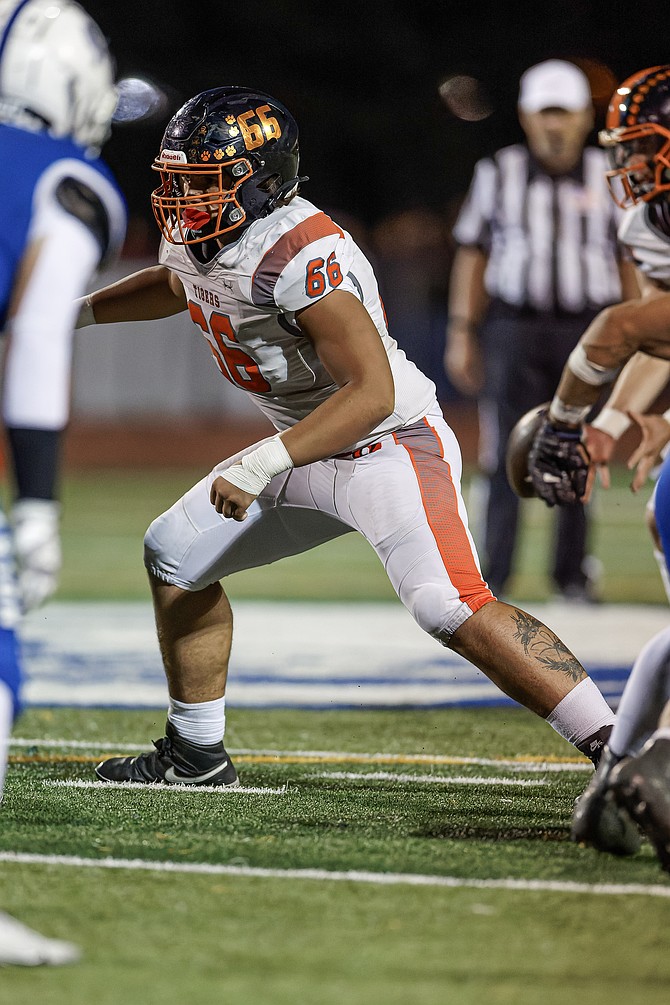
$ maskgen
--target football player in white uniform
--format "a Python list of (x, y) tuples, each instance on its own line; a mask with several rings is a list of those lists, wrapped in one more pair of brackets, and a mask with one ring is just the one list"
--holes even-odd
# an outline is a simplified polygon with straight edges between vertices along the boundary
[(161, 180), (151, 199), (163, 237), (159, 264), (98, 291), (82, 303), (79, 325), (160, 318), (186, 310), (207, 342), (221, 375), (249, 393), (279, 432), (218, 465), (150, 526), (144, 542), (160, 645), (169, 687), (167, 731), (149, 754), (104, 760), (96, 769), (100, 779), (234, 786), (239, 779), (223, 745), (225, 688), (232, 634), (232, 614), (220, 580), (236, 571), (273, 562), (354, 530), (364, 535), (377, 552), (400, 599), (426, 632), (472, 661), (506, 693), (544, 718), (564, 737), (595, 761), (615, 716), (570, 650), (546, 627), (522, 610), (497, 602), (482, 579), (460, 489), (461, 459), (457, 441), (437, 406), (434, 384), (402, 353), (389, 332), (372, 267), (346, 231), (298, 193), (298, 131), (293, 117), (278, 100), (256, 91), (230, 86), (211, 89), (189, 100), (169, 122), (154, 166)]
[[(60, 564), (58, 482), (59, 444), (69, 413), (72, 332), (77, 312), (72, 299), (82, 296), (99, 264), (118, 249), (125, 233), (126, 213), (124, 202), (107, 166), (98, 158), (118, 102), (113, 65), (105, 40), (95, 22), (72, 0), (0, 0), (0, 183), (5, 194), (0, 275), (0, 324), (8, 336), (2, 397), (2, 412), (9, 446), (14, 494), (9, 520), (0, 511), (0, 795), (4, 779), (11, 725), (20, 707), (21, 664), (16, 638), (21, 613), (42, 603), (56, 588)], [(0, 914), (0, 964), (34, 965), (67, 963), (77, 958), (79, 949), (69, 943), (44, 937), (4, 914)]]
[[(587, 496), (596, 466), (604, 473), (616, 439), (629, 427), (632, 415), (642, 425), (643, 440), (628, 462), (636, 471), (631, 487), (640, 489), (670, 436), (670, 416), (645, 416), (641, 414), (656, 399), (670, 372), (670, 64), (642, 70), (624, 81), (612, 96), (601, 141), (610, 153), (611, 169), (607, 174), (614, 199), (626, 210), (620, 226), (619, 239), (629, 248), (638, 269), (642, 297), (604, 310), (586, 331), (564, 371), (546, 421), (535, 438), (528, 464), (535, 492), (552, 506)], [(594, 778), (575, 808), (572, 838), (618, 854), (632, 854), (640, 843), (629, 818), (633, 818), (652, 839), (662, 866), (670, 872), (670, 628), (655, 636), (639, 654), (619, 705), (617, 721)], [(654, 493), (654, 515), (662, 557), (670, 556), (670, 457), (665, 457)], [(584, 448), (582, 421), (604, 386), (626, 363), (609, 402), (586, 437), (591, 456)]]

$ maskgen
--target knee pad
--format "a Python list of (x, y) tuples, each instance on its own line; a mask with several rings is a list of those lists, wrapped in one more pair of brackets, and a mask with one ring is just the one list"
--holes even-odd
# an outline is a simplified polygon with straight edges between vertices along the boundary
[(401, 590), (401, 599), (418, 625), (426, 632), (442, 644), (448, 646), (452, 635), (472, 614), (487, 602), (493, 600), (493, 596), (484, 583), (481, 584), (481, 594), (474, 597), (468, 597), (467, 602), (457, 595), (453, 587), (448, 588), (440, 584), (427, 582), (414, 587), (407, 596)]

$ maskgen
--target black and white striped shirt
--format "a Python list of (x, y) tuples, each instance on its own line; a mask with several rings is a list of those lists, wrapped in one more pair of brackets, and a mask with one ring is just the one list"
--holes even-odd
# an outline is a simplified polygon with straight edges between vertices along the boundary
[(617, 264), (621, 257), (616, 230), (622, 214), (609, 194), (605, 178), (607, 167), (605, 152), (595, 147), (587, 147), (577, 168), (568, 175), (553, 177), (545, 173), (523, 144), (504, 148), (476, 164), (473, 179), (452, 233), (459, 244), (479, 247), (489, 255), (485, 276), (485, 286), (491, 297), (500, 299), (512, 307), (546, 313), (554, 312), (576, 314), (589, 309), (597, 309), (621, 299), (621, 286)]

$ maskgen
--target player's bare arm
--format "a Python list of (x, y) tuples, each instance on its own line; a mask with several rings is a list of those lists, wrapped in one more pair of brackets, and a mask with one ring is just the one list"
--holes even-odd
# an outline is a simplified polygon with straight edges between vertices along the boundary
[(603, 384), (614, 378), (622, 367), (639, 351), (670, 361), (670, 292), (647, 280), (641, 298), (612, 306), (601, 312), (589, 326), (564, 371), (552, 407), (552, 418), (577, 426), (582, 419), (561, 413), (560, 404), (578, 409), (592, 406), (598, 398)]
[(395, 400), (394, 383), (388, 359), (378, 332), (365, 308), (352, 293), (336, 291), (300, 312), (298, 320), (303, 331), (313, 344), (322, 362), (340, 389), (307, 417), (283, 434), (282, 438), (296, 465), (301, 466), (337, 453), (366, 436), (393, 411)]
[(450, 308), (444, 357), (445, 371), (454, 385), (464, 394), (475, 395), (481, 390), (484, 377), (481, 350), (477, 329), (485, 313), (489, 300), (484, 283), (484, 275), (488, 260), (487, 254), (479, 248), (463, 246), (459, 248), (454, 259), (450, 280), (449, 300)]
[(529, 456), (529, 468), (536, 493), (550, 505), (571, 503), (579, 500), (588, 501), (596, 469), (590, 462), (590, 457), (582, 439), (582, 425), (591, 407), (597, 400), (604, 386), (617, 379), (621, 368), (639, 352), (670, 361), (670, 294), (665, 287), (646, 278), (641, 297), (603, 310), (593, 321), (568, 359), (546, 421), (538, 432)]
[(609, 488), (610, 482), (608, 465), (618, 441), (633, 423), (632, 413), (644, 413), (651, 406), (670, 379), (670, 361), (638, 352), (625, 365), (608, 400), (592, 424), (585, 427), (584, 438), (593, 465), (597, 468), (600, 480), (604, 488)]
[[(335, 291), (300, 312), (298, 319), (303, 333), (312, 341), (322, 362), (338, 386), (338, 390), (309, 415), (281, 435), (281, 445), (287, 451), (293, 466), (302, 466), (338, 453), (367, 435), (394, 410), (395, 398), (394, 383), (388, 359), (378, 332), (365, 308), (354, 295), (343, 291)], [(217, 512), (241, 521), (256, 495), (232, 484), (222, 475), (213, 481), (210, 498)]]
[(187, 306), (185, 293), (178, 277), (164, 266), (158, 265), (139, 271), (93, 293), (89, 299), (93, 314), (93, 321), (99, 324), (151, 320), (172, 316), (186, 310)]

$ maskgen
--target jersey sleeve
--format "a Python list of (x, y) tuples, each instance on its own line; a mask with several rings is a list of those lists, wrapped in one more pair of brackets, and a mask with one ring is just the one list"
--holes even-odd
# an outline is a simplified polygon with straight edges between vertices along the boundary
[(252, 280), (252, 301), (259, 306), (274, 307), (286, 314), (293, 314), (336, 289), (347, 290), (360, 298), (360, 290), (350, 272), (354, 243), (325, 213), (319, 212), (305, 219), (283, 234), (279, 239), (264, 255), (254, 273)]
[(2, 408), (4, 421), (9, 426), (55, 430), (65, 427), (69, 413), (72, 334), (77, 308), (74, 301), (84, 294), (101, 257), (100, 242), (88, 227), (60, 205), (57, 199), (43, 199), (35, 208), (29, 239), (23, 261), (21, 280), (25, 284), (8, 323), (10, 338), (6, 360)]
[(11, 336), (6, 360), (2, 412), (6, 425), (31, 429), (58, 430), (64, 427), (69, 417), (72, 337), (77, 309), (74, 301), (85, 294), (97, 268), (119, 252), (125, 233), (126, 219), (125, 203), (118, 189), (96, 166), (73, 158), (63, 158), (52, 163), (40, 177), (34, 191), (26, 246), (14, 285), (21, 288), (20, 298), (12, 305), (8, 328)]

